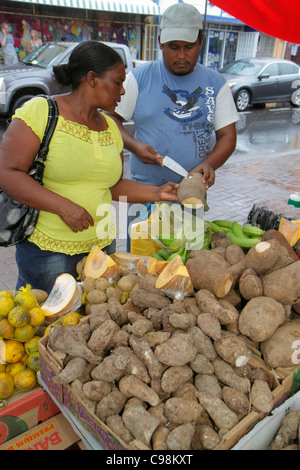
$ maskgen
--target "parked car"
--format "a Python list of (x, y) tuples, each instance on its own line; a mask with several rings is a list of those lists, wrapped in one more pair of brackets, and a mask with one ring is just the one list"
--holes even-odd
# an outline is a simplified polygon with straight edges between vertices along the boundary
[(237, 60), (228, 64), (220, 71), (225, 77), (231, 89), (238, 111), (244, 111), (251, 105), (262, 103), (263, 104), (270, 102), (289, 102), (296, 107), (300, 106), (300, 67), (295, 63), (288, 60), (272, 58), (251, 58)]
[[(72, 51), (79, 43), (59, 42), (50, 42), (41, 46), (27, 56), (19, 63), (12, 65), (0, 65), (0, 117), (10, 115), (26, 101), (39, 94), (60, 94), (69, 91), (69, 87), (63, 87), (55, 80), (52, 67), (59, 64), (67, 63)], [(113, 48), (120, 54), (124, 61), (126, 73), (133, 69), (133, 64), (128, 46), (122, 44), (106, 42), (106, 44)]]

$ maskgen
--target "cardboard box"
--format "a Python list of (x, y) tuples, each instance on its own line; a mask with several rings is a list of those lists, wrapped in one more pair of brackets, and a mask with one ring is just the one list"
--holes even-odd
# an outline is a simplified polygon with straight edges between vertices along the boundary
[[(103, 450), (142, 449), (147, 449), (144, 444), (138, 441), (131, 443), (130, 447), (111, 431), (95, 414), (91, 413), (74, 393), (69, 385), (63, 386), (53, 383), (52, 378), (55, 375), (62, 369), (62, 363), (59, 354), (56, 359), (54, 354), (47, 345), (48, 336), (44, 336), (39, 342), (40, 364), (40, 374), (42, 379), (50, 393), (60, 400), (59, 403), (66, 407), (76, 419), (96, 440)], [(258, 412), (252, 411), (233, 428), (225, 434), (220, 443), (214, 450), (229, 450), (259, 422), (265, 418), (266, 414)], [(274, 409), (290, 397), (291, 391), (293, 384), (293, 376), (290, 372), (272, 392), (274, 399)], [(260, 358), (256, 358), (255, 361), (262, 362)]]
[(231, 449), (233, 450), (267, 450), (280, 427), (283, 419), (291, 410), (300, 410), (300, 392), (298, 392), (273, 411), (271, 416), (267, 417), (259, 423), (246, 435)]
[(0, 409), (0, 445), (7, 441), (35, 426), (60, 413), (60, 411), (48, 393), (44, 392), (39, 386), (32, 390), (32, 391), (14, 394), (7, 401), (7, 405)]
[(30, 429), (0, 446), (0, 450), (65, 450), (80, 439), (64, 416), (61, 413), (56, 416)]

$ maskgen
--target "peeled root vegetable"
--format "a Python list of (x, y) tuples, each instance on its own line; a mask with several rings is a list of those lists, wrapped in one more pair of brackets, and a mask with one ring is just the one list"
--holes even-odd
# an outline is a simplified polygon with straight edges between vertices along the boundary
[(203, 183), (203, 175), (200, 173), (192, 173), (185, 177), (181, 182), (177, 190), (177, 197), (179, 202), (183, 205), (191, 205), (195, 207), (202, 205), (204, 205), (204, 210), (207, 211), (209, 210), (206, 200), (207, 194), (205, 186)]
[(186, 263), (186, 267), (192, 282), (193, 287), (198, 290), (205, 289), (210, 291), (215, 294), (218, 298), (222, 298), (226, 296), (232, 287), (235, 281), (233, 274), (229, 271), (227, 266), (225, 265), (226, 261), (223, 259), (224, 264), (218, 258), (216, 262), (212, 256), (212, 253), (208, 252), (206, 254), (202, 253), (194, 257), (191, 257)]

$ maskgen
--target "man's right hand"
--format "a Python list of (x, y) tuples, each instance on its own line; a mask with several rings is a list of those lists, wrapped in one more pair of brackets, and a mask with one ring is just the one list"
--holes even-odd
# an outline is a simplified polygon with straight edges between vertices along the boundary
[(159, 154), (157, 150), (156, 150), (150, 145), (146, 143), (140, 142), (136, 144), (136, 149), (135, 154), (143, 163), (148, 164), (156, 164), (160, 166), (163, 166), (162, 159), (162, 155)]

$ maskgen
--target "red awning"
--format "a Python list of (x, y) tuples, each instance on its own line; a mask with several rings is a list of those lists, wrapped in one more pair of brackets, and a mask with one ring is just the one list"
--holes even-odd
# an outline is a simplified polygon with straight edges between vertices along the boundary
[(300, 43), (300, 0), (214, 0), (210, 0), (211, 3), (253, 28), (268, 35), (296, 44)]

